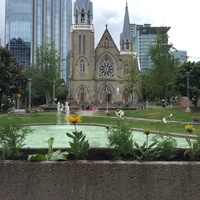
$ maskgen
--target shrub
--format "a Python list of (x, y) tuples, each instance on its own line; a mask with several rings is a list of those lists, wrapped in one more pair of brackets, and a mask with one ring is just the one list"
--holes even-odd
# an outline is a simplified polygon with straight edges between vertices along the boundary
[(109, 129), (108, 130), (108, 134), (109, 146), (114, 148), (115, 150), (113, 154), (114, 158), (117, 159), (125, 159), (130, 156), (133, 157), (134, 157), (133, 145), (132, 132), (130, 129), (130, 128), (125, 121), (125, 118), (121, 118), (124, 116), (124, 112), (121, 110), (119, 110), (115, 112), (115, 113), (118, 118), (117, 125), (112, 127)]
[(0, 143), (2, 150), (2, 158), (4, 159), (8, 159), (13, 158), (13, 159), (17, 158), (21, 155), (20, 150), (25, 144), (24, 145), (24, 141), (26, 138), (27, 134), (31, 132), (30, 128), (28, 127), (23, 126), (23, 119), (20, 118), (16, 116), (9, 116), (7, 117), (1, 117), (0, 120)]

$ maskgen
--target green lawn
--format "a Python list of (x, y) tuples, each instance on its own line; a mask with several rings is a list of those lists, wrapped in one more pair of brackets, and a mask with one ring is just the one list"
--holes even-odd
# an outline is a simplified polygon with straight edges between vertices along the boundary
[[(185, 109), (175, 108), (153, 108), (155, 109), (137, 110), (131, 111), (125, 110), (125, 115), (127, 118), (126, 120), (131, 129), (132, 128), (149, 129), (153, 131), (160, 131), (170, 133), (179, 133), (186, 134), (184, 126), (188, 123), (188, 124), (192, 123), (192, 117), (200, 117), (200, 108), (192, 109), (192, 112), (190, 113), (185, 112)], [(117, 120), (115, 116), (114, 111), (110, 111), (111, 115), (106, 117), (105, 111), (99, 111), (97, 115), (91, 117), (89, 116), (83, 116), (82, 123), (106, 124), (111, 125), (115, 125)], [(24, 118), (24, 124), (45, 123), (57, 123), (57, 117), (56, 113), (46, 113), (42, 112), (40, 113), (33, 113), (29, 116)], [(187, 122), (185, 123), (177, 123), (173, 122), (163, 123), (161, 121), (163, 117), (167, 118), (171, 114), (173, 115), (169, 120), (181, 122)], [(200, 125), (194, 125), (196, 134), (200, 134)], [(62, 122), (65, 122), (65, 117), (63, 114)], [(154, 122), (153, 119), (159, 120), (159, 122)], [(129, 119), (132, 118), (140, 118), (140, 120), (136, 119)], [(76, 113), (73, 112), (73, 116), (76, 116)], [(150, 121), (143, 120), (144, 118)]]

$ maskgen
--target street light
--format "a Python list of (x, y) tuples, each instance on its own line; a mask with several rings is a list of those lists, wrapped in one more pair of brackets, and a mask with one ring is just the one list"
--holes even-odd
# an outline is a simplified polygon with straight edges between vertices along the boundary
[(189, 97), (189, 76), (192, 70), (188, 71), (190, 72), (186, 72), (187, 76), (187, 105), (186, 112), (191, 112), (191, 110), (189, 106), (189, 100), (190, 102)]
[(106, 80), (106, 112), (108, 112), (108, 80)]
[(28, 80), (29, 94), (29, 111), (31, 108), (31, 83), (32, 79), (29, 78)]
[(52, 102), (54, 106), (55, 98), (55, 81), (53, 81), (53, 97)]

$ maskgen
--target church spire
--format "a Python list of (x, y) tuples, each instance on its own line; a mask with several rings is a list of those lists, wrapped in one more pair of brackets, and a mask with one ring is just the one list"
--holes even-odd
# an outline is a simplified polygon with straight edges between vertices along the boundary
[(76, 0), (76, 2), (74, 2), (74, 17), (75, 21), (74, 19), (75, 24), (85, 24), (90, 25), (92, 24), (93, 14), (93, 5), (92, 5), (93, 3), (88, 0)]
[(124, 19), (123, 30), (121, 34), (120, 35), (120, 51), (130, 51), (131, 49), (132, 39), (130, 31), (130, 21), (129, 19), (128, 4), (126, 0), (125, 14)]

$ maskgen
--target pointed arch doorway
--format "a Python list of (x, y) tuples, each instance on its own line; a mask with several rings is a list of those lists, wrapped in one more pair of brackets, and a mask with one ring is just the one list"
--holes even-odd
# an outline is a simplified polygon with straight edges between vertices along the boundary
[(103, 87), (102, 90), (102, 97), (103, 103), (111, 103), (112, 97), (112, 92), (110, 87), (107, 82)]

